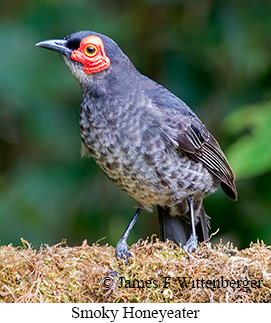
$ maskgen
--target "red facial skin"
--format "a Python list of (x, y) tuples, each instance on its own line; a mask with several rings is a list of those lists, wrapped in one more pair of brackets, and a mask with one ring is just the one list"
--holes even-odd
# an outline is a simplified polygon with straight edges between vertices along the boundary
[[(83, 69), (85, 73), (89, 75), (93, 73), (97, 73), (106, 69), (110, 66), (110, 58), (106, 55), (103, 43), (100, 37), (96, 36), (88, 36), (82, 40), (78, 49), (73, 51), (71, 55), (72, 60), (80, 62), (84, 67)], [(92, 47), (97, 49), (95, 53), (89, 54), (86, 49), (88, 47)]]

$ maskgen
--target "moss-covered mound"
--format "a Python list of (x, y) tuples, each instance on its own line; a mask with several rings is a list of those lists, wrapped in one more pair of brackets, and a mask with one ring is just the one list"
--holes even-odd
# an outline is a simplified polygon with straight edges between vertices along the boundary
[(208, 243), (200, 245), (198, 251), (190, 255), (181, 249), (168, 242), (142, 240), (131, 246), (132, 256), (127, 264), (122, 260), (117, 260), (115, 256), (115, 249), (111, 246), (88, 245), (85, 240), (81, 246), (75, 247), (68, 247), (63, 243), (53, 246), (43, 246), (37, 251), (31, 248), (30, 244), (23, 240), (23, 247), (16, 248), (11, 245), (0, 247), (0, 302), (7, 302), (271, 302), (271, 247), (261, 243), (251, 244), (249, 248), (239, 251), (230, 244), (224, 244), (212, 245)]

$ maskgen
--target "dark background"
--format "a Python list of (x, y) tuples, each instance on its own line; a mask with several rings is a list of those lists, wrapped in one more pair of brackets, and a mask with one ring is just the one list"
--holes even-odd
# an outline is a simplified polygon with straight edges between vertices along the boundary
[[(86, 237), (89, 243), (102, 239), (100, 243), (116, 243), (134, 212), (135, 203), (108, 180), (96, 165), (94, 161), (80, 158), (80, 140), (78, 122), (81, 93), (79, 85), (57, 54), (34, 47), (35, 42), (52, 38), (62, 38), (75, 31), (85, 29), (93, 30), (106, 34), (115, 40), (141, 72), (165, 86), (188, 103), (219, 141), (236, 174), (239, 197), (238, 202), (231, 202), (220, 189), (205, 201), (205, 207), (212, 220), (211, 233), (221, 228), (213, 241), (222, 237), (224, 242), (231, 240), (241, 248), (258, 239), (271, 243), (271, 103), (271, 1), (211, 1), (143, 0), (123, 1), (51, 0), (43, 1), (1, 0), (0, 21), (0, 244), (21, 245), (20, 236), (38, 247), (42, 243), (53, 244), (66, 237), (68, 245), (79, 245)], [(156, 215), (143, 213), (129, 239), (129, 243), (157, 232)]]

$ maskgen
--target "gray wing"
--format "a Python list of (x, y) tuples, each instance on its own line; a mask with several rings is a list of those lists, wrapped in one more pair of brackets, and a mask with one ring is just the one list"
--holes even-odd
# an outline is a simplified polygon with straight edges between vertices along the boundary
[(207, 169), (221, 181), (221, 187), (228, 196), (234, 200), (237, 200), (237, 191), (235, 185), (235, 180), (233, 172), (225, 156), (216, 140), (196, 116), (184, 117), (179, 124), (180, 129), (178, 133), (177, 141), (181, 149), (186, 153), (194, 160), (202, 162)]
[(200, 162), (216, 177), (221, 181), (221, 186), (224, 191), (231, 199), (236, 200), (237, 198), (237, 192), (235, 184), (235, 180), (233, 172), (224, 154), (215, 138), (211, 134), (191, 109), (182, 101), (162, 86), (159, 85), (153, 81), (144, 77), (145, 79), (145, 87), (144, 91), (163, 115), (164, 119), (170, 126), (175, 128), (177, 135), (177, 142), (180, 149), (192, 159)]

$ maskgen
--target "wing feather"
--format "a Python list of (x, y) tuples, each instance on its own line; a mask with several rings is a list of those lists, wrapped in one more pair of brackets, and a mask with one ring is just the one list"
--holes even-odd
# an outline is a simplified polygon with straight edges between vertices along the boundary
[(179, 128), (180, 130), (177, 139), (180, 148), (192, 158), (197, 161), (202, 162), (205, 167), (222, 182), (221, 185), (226, 194), (234, 200), (237, 200), (237, 191), (235, 185), (235, 180), (233, 172), (224, 154), (215, 138), (210, 133), (195, 115), (191, 118), (185, 117), (179, 124)]
[(179, 148), (191, 158), (202, 163), (211, 173), (221, 181), (221, 186), (227, 195), (235, 201), (237, 198), (237, 191), (235, 185), (235, 180), (233, 172), (224, 154), (215, 138), (211, 134), (191, 109), (181, 100), (162, 86), (161, 86), (142, 75), (142, 80), (144, 84), (144, 92), (156, 108), (159, 113), (163, 116), (164, 121), (170, 128), (174, 130), (175, 141), (177, 136), (177, 141)]

